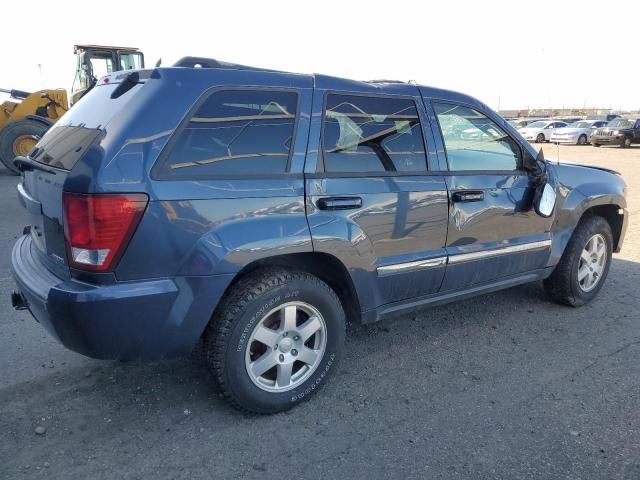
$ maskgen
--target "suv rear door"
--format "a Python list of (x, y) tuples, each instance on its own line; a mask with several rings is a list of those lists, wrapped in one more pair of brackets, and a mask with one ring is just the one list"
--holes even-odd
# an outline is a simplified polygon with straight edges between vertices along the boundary
[[(86, 155), (100, 157), (102, 150), (96, 144), (105, 137), (107, 124), (131, 99), (142, 87), (141, 82), (117, 98), (112, 98), (111, 93), (119, 86), (115, 84), (96, 87), (56, 123), (43, 137), (28, 156), (36, 162), (34, 168), (24, 172), (22, 182), (18, 187), (18, 200), (29, 211), (29, 225), (35, 250), (47, 268), (62, 278), (67, 278), (69, 274), (63, 227), (63, 212), (62, 195), (65, 182), (69, 173), (80, 159)], [(91, 179), (84, 179), (86, 184)]]
[[(551, 238), (550, 229), (553, 219), (538, 216), (532, 207), (534, 187), (528, 175), (522, 168), (523, 147), (499, 125), (499, 118), (491, 118), (479, 108), (448, 100), (426, 99), (428, 107), (433, 109), (441, 134), (443, 165), (448, 171), (446, 177), (450, 198), (449, 225), (446, 245), (448, 265), (442, 291), (455, 290), (493, 281), (544, 267), (550, 254)], [(459, 133), (469, 128), (478, 128), (483, 134), (469, 139)]]
[(328, 77), (316, 76), (312, 127), (305, 171), (308, 217), (315, 251), (328, 253), (337, 257), (348, 267), (357, 287), (362, 310), (410, 298), (432, 294), (439, 290), (446, 266), (445, 244), (448, 212), (446, 186), (442, 176), (428, 174), (430, 160), (437, 160), (427, 147), (433, 144), (425, 115), (417, 88), (410, 85), (395, 85), (385, 94), (385, 88), (353, 83), (346, 85)]

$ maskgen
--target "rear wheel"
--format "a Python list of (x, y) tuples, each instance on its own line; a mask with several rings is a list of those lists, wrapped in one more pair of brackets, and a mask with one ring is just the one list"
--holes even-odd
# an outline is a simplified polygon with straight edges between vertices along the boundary
[(586, 145), (587, 143), (587, 136), (583, 134), (579, 136), (577, 143), (579, 145)]
[(613, 238), (609, 224), (604, 218), (597, 216), (590, 216), (581, 221), (570, 240), (560, 261), (549, 278), (544, 281), (545, 288), (551, 297), (556, 301), (575, 307), (584, 305), (596, 297), (603, 285), (609, 270), (612, 256)]
[(545, 137), (543, 133), (541, 133), (537, 135), (536, 139), (536, 143), (544, 143), (545, 141)]
[(340, 301), (335, 293), (327, 284), (310, 274), (277, 268), (259, 271), (239, 281), (220, 303), (204, 336), (204, 347), (206, 359), (223, 394), (237, 408), (243, 411), (265, 414), (287, 410), (311, 397), (324, 383), (335, 368), (342, 351), (345, 335), (345, 315)]
[(20, 173), (13, 163), (14, 157), (27, 155), (30, 151), (49, 128), (49, 126), (37, 121), (28, 119), (12, 122), (0, 131), (0, 158), (7, 169), (16, 175)]

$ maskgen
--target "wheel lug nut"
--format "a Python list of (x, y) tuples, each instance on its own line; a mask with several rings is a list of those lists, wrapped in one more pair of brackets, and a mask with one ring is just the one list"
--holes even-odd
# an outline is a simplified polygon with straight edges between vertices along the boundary
[(277, 350), (278, 349), (278, 345), (277, 343), (274, 347), (274, 350)]
[(285, 355), (281, 354), (279, 356), (279, 361), (282, 362), (284, 361), (284, 356)]
[(283, 336), (284, 335), (286, 338), (288, 336), (288, 332), (284, 332)]
[(298, 352), (296, 349), (292, 349), (291, 352), (293, 356), (297, 356)]
[(299, 336), (295, 336), (294, 339), (294, 341), (297, 341), (301, 338)]

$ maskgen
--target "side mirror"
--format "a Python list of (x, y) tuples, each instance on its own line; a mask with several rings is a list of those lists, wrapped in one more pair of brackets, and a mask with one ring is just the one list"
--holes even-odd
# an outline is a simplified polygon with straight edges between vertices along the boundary
[(534, 198), (534, 208), (537, 214), (546, 218), (551, 217), (555, 209), (556, 199), (556, 193), (552, 186), (545, 182), (536, 191)]

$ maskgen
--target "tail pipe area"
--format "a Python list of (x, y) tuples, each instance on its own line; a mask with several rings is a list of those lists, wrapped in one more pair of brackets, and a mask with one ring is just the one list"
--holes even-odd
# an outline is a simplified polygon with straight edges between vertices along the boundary
[(17, 310), (26, 310), (28, 307), (23, 295), (16, 291), (11, 292), (11, 303), (14, 309)]

